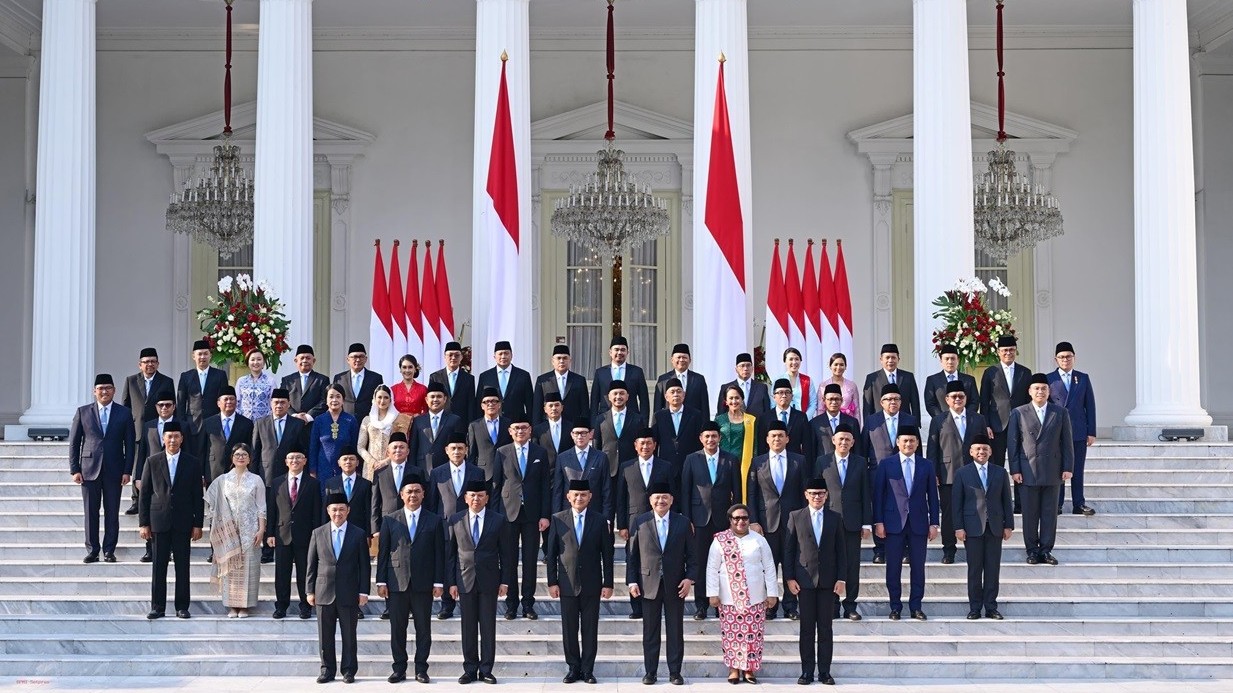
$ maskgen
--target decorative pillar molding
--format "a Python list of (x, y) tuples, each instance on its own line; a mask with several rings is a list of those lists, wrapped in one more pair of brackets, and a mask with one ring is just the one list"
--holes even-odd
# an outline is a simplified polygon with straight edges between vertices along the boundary
[(254, 276), (267, 281), (284, 305), (284, 311), (290, 321), (289, 345), (312, 341), (313, 333), (313, 273), (304, 269), (313, 267), (313, 124), (312, 0), (260, 0), (255, 166), (254, 171)]
[[(873, 329), (872, 343), (879, 345), (893, 341), (892, 288), (892, 243), (894, 168), (901, 155), (895, 152), (871, 152), (869, 156), (873, 169), (873, 198), (872, 202), (873, 222), (872, 246), (874, 258), (885, 258), (885, 262), (875, 261), (867, 275), (872, 281), (872, 294), (874, 298)], [(855, 350), (847, 367), (855, 373), (866, 371), (858, 365), (860, 350)]]
[[(519, 193), (519, 243), (516, 273), (519, 297), (529, 297), (533, 294), (534, 259), (540, 251), (532, 217), (531, 188), (531, 141), (529, 59), (529, 0), (477, 0), (473, 176), (473, 242), (470, 251), (474, 277), (492, 277), (494, 258), (486, 234), (486, 209), (490, 206), (487, 185), (503, 52), (509, 57), (505, 65)], [(489, 317), (498, 304), (497, 296), (483, 290), (473, 290), (471, 298), (471, 337), (460, 341), (471, 344), (478, 354), (489, 354), (494, 340), (508, 338), (522, 361), (532, 364), (539, 353), (537, 325), (533, 323), (529, 310), (514, 321), (514, 335), (489, 335)], [(455, 315), (458, 322), (466, 322), (466, 316)]]
[[(329, 166), (330, 214), (330, 229), (331, 265), (329, 294), (330, 298), (330, 310), (340, 314), (331, 319), (331, 325), (346, 325), (346, 315), (348, 310), (347, 291), (349, 277), (351, 234), (351, 206), (350, 201), (352, 169), (357, 154), (328, 154), (325, 158)], [(338, 356), (346, 353), (348, 335), (341, 329), (330, 329), (330, 353), (337, 362)]]
[(68, 426), (77, 406), (89, 398), (94, 373), (95, 324), (96, 170), (96, 109), (95, 0), (48, 0), (43, 3), (36, 187), (38, 203), (35, 215), (30, 406), (20, 418), (22, 426)]
[(1125, 440), (1156, 439), (1162, 427), (1205, 427), (1207, 440), (1226, 440), (1226, 427), (1211, 427), (1212, 420), (1200, 403), (1194, 154), (1193, 149), (1189, 54), (1186, 5), (1175, 0), (1133, 0), (1133, 16), (1135, 272), (1136, 406), (1125, 418), (1127, 426), (1114, 428), (1114, 438)]
[(969, 90), (967, 9), (965, 0), (914, 0), (914, 38), (913, 49), (914, 89), (914, 223), (915, 369), (923, 374), (932, 370), (932, 333), (937, 323), (933, 316), (932, 299), (954, 285), (956, 279), (974, 276), (972, 129)]

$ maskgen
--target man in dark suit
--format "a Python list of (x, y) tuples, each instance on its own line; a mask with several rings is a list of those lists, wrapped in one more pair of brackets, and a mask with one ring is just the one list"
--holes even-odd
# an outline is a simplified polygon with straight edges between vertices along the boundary
[(176, 389), (177, 399), (177, 419), (190, 422), (192, 429), (186, 432), (189, 439), (195, 437), (205, 419), (218, 413), (217, 401), (222, 388), (228, 384), (227, 373), (210, 365), (212, 353), (209, 342), (203, 339), (194, 342), (192, 356), (195, 367), (180, 374)]
[[(879, 460), (898, 454), (897, 438), (899, 429), (903, 426), (917, 426), (918, 422), (915, 417), (901, 412), (902, 398), (897, 385), (888, 384), (882, 387), (881, 400), (882, 412), (870, 416), (866, 416), (862, 433), (860, 446), (867, 456), (869, 466), (868, 477), (873, 480)], [(882, 537), (875, 534), (874, 538), (873, 563), (880, 564), (885, 561), (885, 543)]]
[(789, 592), (798, 597), (801, 613), (799, 648), (803, 674), (797, 680), (798, 684), (807, 685), (813, 682), (816, 669), (820, 683), (831, 685), (836, 684), (830, 672), (833, 655), (833, 606), (840, 595), (845, 593), (846, 584), (844, 578), (850, 571), (842, 521), (838, 514), (826, 508), (828, 482), (818, 477), (806, 483), (805, 497), (808, 506), (793, 511), (785, 520), (786, 528), (783, 571)]
[(510, 443), (511, 439), (508, 432), (510, 420), (502, 414), (502, 402), (499, 392), (494, 388), (487, 388), (481, 393), (480, 404), (483, 415), (470, 423), (467, 430), (469, 457), (472, 463), (484, 470), (486, 479), (491, 483), (496, 471), (496, 453), (497, 449)]
[(111, 374), (99, 374), (95, 380), (93, 391), (94, 402), (78, 408), (70, 425), (69, 448), (70, 473), (74, 482), (81, 486), (84, 511), (85, 544), (88, 552), (83, 561), (89, 564), (99, 560), (99, 514), (101, 505), (104, 514), (103, 557), (106, 562), (116, 562), (115, 551), (119, 533), (120, 498), (123, 486), (131, 482), (136, 446), (133, 416), (129, 409), (114, 402), (115, 387)]
[[(279, 385), (289, 393), (290, 409), (294, 416), (306, 425), (326, 410), (325, 396), (330, 380), (326, 375), (314, 370), (316, 359), (314, 349), (309, 344), (301, 344), (297, 348), (294, 359), (297, 371), (284, 377)], [(306, 444), (307, 440), (300, 440), (301, 444)], [(307, 429), (303, 434), (307, 437)]]
[[(666, 483), (671, 487), (679, 480), (674, 465), (655, 454), (656, 446), (652, 429), (645, 429), (638, 433), (635, 442), (636, 457), (622, 463), (621, 469), (616, 478), (615, 495), (614, 499), (615, 525), (621, 539), (626, 541), (627, 554), (629, 549), (630, 528), (636, 517), (651, 510), (649, 490), (655, 483)], [(631, 610), (630, 619), (642, 618), (642, 599), (630, 596)]]
[(942, 564), (953, 564), (956, 551), (956, 527), (952, 521), (951, 507), (952, 487), (956, 473), (971, 460), (969, 449), (975, 436), (985, 434), (987, 426), (984, 418), (967, 407), (966, 383), (956, 380), (946, 384), (948, 409), (931, 419), (925, 455), (934, 463), (939, 491), (943, 553)]
[(568, 345), (558, 344), (553, 347), (552, 360), (553, 369), (537, 377), (534, 387), (533, 400), (533, 423), (538, 424), (544, 420), (543, 407), (545, 396), (552, 391), (560, 395), (562, 406), (562, 417), (570, 421), (576, 421), (582, 416), (588, 413), (590, 408), (587, 383), (585, 377), (580, 374), (570, 371), (572, 360)]
[(415, 679), (420, 683), (430, 683), (427, 672), (432, 641), (431, 626), (432, 600), (443, 593), (446, 568), (445, 534), (443, 520), (439, 515), (423, 507), (425, 492), (424, 482), (418, 477), (409, 477), (400, 489), (404, 506), (382, 517), (379, 534), (376, 576), (377, 594), (387, 600), (391, 630), (390, 643), (393, 660), (392, 673), (388, 678), (389, 683), (398, 683), (406, 678), (408, 660), (407, 643), (408, 620), (413, 620), (415, 631)]
[(691, 364), (691, 356), (689, 346), (684, 343), (673, 346), (671, 358), (673, 369), (661, 374), (657, 379), (655, 397), (652, 406), (659, 408), (668, 406), (665, 391), (669, 380), (673, 378), (679, 381), (685, 393), (684, 405), (700, 412), (707, 412), (710, 405), (708, 386), (705, 377), (700, 373), (688, 369)]
[(611, 341), (609, 350), (610, 364), (596, 369), (591, 385), (590, 402), (590, 413), (593, 420), (598, 420), (612, 406), (605, 396), (609, 391), (609, 385), (614, 381), (622, 381), (626, 384), (628, 392), (628, 409), (641, 414), (644, 419), (649, 419), (653, 411), (648, 392), (646, 375), (642, 368), (628, 362), (629, 352), (628, 341), (624, 336), (614, 336)]
[(910, 566), (910, 583), (909, 606), (911, 617), (917, 620), (927, 620), (922, 608), (925, 584), (925, 565), (927, 542), (936, 538), (939, 530), (939, 501), (934, 469), (931, 461), (917, 454), (920, 443), (917, 426), (900, 426), (897, 439), (899, 453), (879, 461), (873, 484), (873, 517), (875, 534), (885, 540), (886, 580), (890, 603), (890, 620), (899, 620), (902, 609), (901, 573), (905, 550)]
[[(141, 435), (137, 442), (137, 454), (133, 470), (134, 487), (138, 489), (138, 499), (140, 494), (141, 481), (146, 461), (154, 454), (163, 451), (163, 430), (167, 422), (177, 421), (182, 432), (190, 428), (189, 422), (175, 420), (175, 394), (169, 389), (151, 396), (157, 414), (145, 422)], [(151, 562), (153, 558), (153, 548), (152, 541), (146, 540), (146, 551), (141, 558), (141, 562)], [(194, 449), (182, 433), (181, 439), (181, 448)]]
[(728, 410), (724, 398), (724, 392), (732, 385), (742, 390), (745, 404), (745, 410), (756, 417), (771, 410), (772, 406), (771, 396), (766, 384), (754, 379), (754, 367), (752, 354), (742, 353), (736, 356), (736, 378), (720, 386), (715, 406), (716, 416)]
[[(681, 495), (680, 506), (686, 518), (693, 523), (694, 556), (707, 556), (715, 533), (728, 527), (727, 512), (732, 505), (740, 501), (740, 460), (719, 448), (720, 433), (718, 424), (711, 421), (703, 424), (701, 437), (702, 450), (689, 455), (684, 462), (681, 480)], [(709, 602), (704, 583), (700, 582), (695, 589), (695, 620), (706, 619)]]
[(200, 462), (182, 450), (183, 435), (178, 422), (172, 421), (164, 424), (163, 451), (152, 455), (143, 469), (139, 514), (139, 535), (144, 540), (153, 542), (154, 556), (152, 579), (151, 610), (146, 617), (151, 620), (161, 618), (165, 615), (167, 585), (166, 580), (169, 561), (175, 557), (175, 584), (174, 605), (177, 618), (188, 618), (191, 599), (189, 555), (191, 542), (201, 539), (204, 515), (204, 496), (201, 482), (202, 474)]
[(548, 452), (550, 462), (554, 465), (557, 455), (570, 449), (572, 441), (570, 434), (572, 422), (563, 419), (563, 407), (559, 393), (549, 392), (544, 395), (543, 410), (546, 418), (533, 426), (533, 439)]
[(965, 395), (967, 412), (974, 414), (979, 412), (979, 403), (977, 385), (974, 377), (959, 370), (959, 358), (957, 348), (951, 344), (943, 344), (939, 348), (940, 371), (931, 375), (925, 380), (924, 407), (930, 417), (937, 417), (949, 409), (946, 386), (951, 382), (960, 382)]
[(273, 550), (275, 566), (275, 606), (273, 616), (277, 620), (285, 617), (290, 604), (292, 569), (294, 568), (299, 601), (299, 617), (306, 620), (312, 616), (312, 609), (307, 600), (306, 581), (308, 550), (313, 531), (323, 523), (322, 497), (317, 480), (303, 471), (307, 462), (306, 454), (297, 442), (285, 455), (287, 472), (274, 480), (269, 488), (267, 546)]
[[(802, 456), (787, 450), (788, 436), (786, 428), (781, 422), (776, 421), (769, 424), (767, 435), (768, 452), (752, 459), (750, 474), (753, 480), (746, 495), (751, 513), (751, 528), (764, 536), (771, 548), (775, 564), (782, 567), (784, 560), (783, 550), (789, 514), (805, 505), (804, 486), (809, 478), (808, 471), (810, 467)], [(780, 602), (785, 616), (792, 620), (799, 619), (796, 595), (785, 588), (784, 598)], [(776, 608), (772, 607), (766, 610), (766, 619), (775, 619)]]
[(290, 393), (284, 388), (275, 388), (271, 395), (271, 414), (253, 422), (253, 455), (267, 487), (271, 487), (275, 479), (288, 473), (285, 458), (288, 451), (294, 447), (303, 447), (304, 423), (290, 413)]
[[(324, 488), (324, 496), (340, 495), (347, 500), (349, 524), (364, 530), (366, 538), (373, 533), (372, 523), (374, 495), (372, 482), (368, 481), (358, 470), (360, 459), (357, 448), (350, 445), (342, 445), (340, 449), (338, 464), (341, 473), (326, 481)], [(356, 618), (364, 619), (361, 611)]]
[(614, 581), (613, 538), (607, 519), (589, 510), (591, 496), (588, 481), (576, 479), (569, 484), (568, 497), (570, 508), (552, 516), (545, 549), (549, 595), (561, 601), (563, 649), (568, 670), (563, 682), (568, 684), (581, 680), (595, 685), (594, 666), (598, 650), (598, 634), (601, 599), (606, 600), (612, 596)]
[(432, 381), (427, 385), (426, 403), (429, 411), (418, 416), (412, 421), (408, 435), (411, 449), (411, 459), (414, 466), (426, 474), (446, 463), (447, 457), (445, 450), (448, 441), (457, 433), (465, 434), (466, 422), (461, 418), (446, 408), (448, 400), (443, 383)]
[[(428, 481), (426, 507), (446, 519), (466, 510), (465, 487), (472, 482), (485, 483), (483, 470), (467, 462), (467, 447), (465, 434), (461, 431), (454, 431), (450, 435), (445, 448), (448, 460), (446, 464), (433, 468)], [(441, 596), (441, 607), (437, 617), (442, 620), (452, 618), (456, 602), (447, 589)]]
[(446, 530), (448, 563), (446, 584), (452, 597), (461, 604), (461, 633), (464, 673), (458, 680), (460, 684), (468, 684), (478, 680), (492, 684), (497, 683), (492, 673), (495, 656), (497, 598), (505, 597), (514, 579), (512, 567), (509, 563), (508, 533), (505, 528), (506, 518), (494, 508), (487, 507), (489, 498), (488, 487), (484, 481), (471, 481), (465, 488), (467, 510), (455, 514), (448, 519)]
[[(833, 438), (834, 432), (840, 424), (848, 426), (859, 442), (860, 423), (857, 419), (841, 411), (843, 398), (841, 385), (829, 383), (824, 388), (822, 401), (825, 412), (813, 418), (810, 422), (810, 432), (813, 438), (818, 459), (834, 453)], [(857, 445), (854, 449), (859, 456), (863, 451)], [(813, 470), (809, 478), (816, 477), (818, 470)]]
[(700, 435), (703, 422), (707, 419), (706, 412), (694, 410), (684, 405), (685, 393), (679, 382), (670, 378), (665, 384), (664, 391), (667, 405), (655, 412), (652, 423), (658, 448), (657, 456), (672, 465), (675, 496), (679, 498), (679, 479), (684, 460), (688, 455), (701, 449)]
[[(341, 669), (345, 683), (353, 683), (358, 669), (357, 628), (358, 612), (368, 603), (371, 569), (367, 530), (348, 521), (350, 509), (343, 494), (330, 494), (324, 499), (329, 521), (313, 531), (309, 547), (306, 592), (309, 604), (317, 608), (321, 670), (317, 683), (333, 681), (337, 670)], [(335, 642), (336, 626), (341, 631), (342, 647), (341, 667), (336, 657)]]
[[(819, 475), (828, 486), (827, 506), (842, 518), (847, 572), (840, 575), (846, 586), (842, 601), (844, 619), (859, 622), (862, 618), (857, 609), (860, 586), (860, 563), (861, 541), (872, 534), (872, 508), (871, 477), (866, 460), (854, 452), (856, 429), (842, 423), (835, 429), (831, 440), (833, 451), (818, 458)], [(834, 615), (839, 616), (839, 604), (836, 603)]]
[(775, 380), (772, 395), (775, 405), (771, 410), (757, 417), (755, 445), (756, 454), (765, 454), (767, 450), (766, 438), (771, 422), (778, 421), (784, 424), (789, 437), (788, 450), (800, 455), (808, 461), (816, 458), (815, 444), (807, 415), (791, 406), (792, 390), (790, 382), (785, 378)]
[(879, 410), (878, 404), (880, 395), (887, 384), (897, 384), (903, 400), (902, 407), (905, 413), (918, 420), (920, 416), (920, 398), (913, 373), (898, 369), (899, 353), (897, 344), (889, 343), (882, 346), (880, 357), (882, 368), (867, 375), (863, 389), (863, 411), (866, 416), (874, 414)]
[[(686, 517), (671, 510), (673, 500), (669, 484), (658, 482), (649, 488), (652, 510), (637, 517), (632, 524), (626, 563), (626, 580), (630, 595), (643, 600), (643, 648), (645, 673), (641, 683), (648, 685), (656, 684), (661, 644), (661, 614), (667, 630), (667, 660), (670, 684), (684, 685), (681, 671), (684, 654), (684, 603), (695, 584), (698, 570), (697, 543), (692, 540), (693, 527)], [(727, 517), (725, 508), (720, 517)]]
[(986, 617), (998, 620), (1003, 618), (998, 609), (1000, 566), (1003, 542), (1010, 539), (1014, 528), (1011, 486), (1007, 473), (1003, 468), (988, 464), (992, 449), (989, 439), (983, 434), (977, 434), (972, 441), (969, 451), (972, 461), (960, 469), (955, 478), (951, 508), (958, 538), (964, 543), (967, 565), (967, 586), (969, 605), (968, 620), (980, 619), (982, 606)]
[(1012, 410), (1007, 428), (1008, 454), (1012, 479), (1020, 485), (1024, 542), (1029, 564), (1044, 563), (1056, 566), (1058, 562), (1051, 552), (1056, 539), (1057, 503), (1061, 486), (1072, 477), (1074, 466), (1074, 450), (1071, 420), (1067, 410), (1049, 401), (1049, 386), (1046, 374), (1039, 373), (1030, 376), (1030, 402)]
[(595, 429), (595, 446), (603, 450), (610, 464), (609, 475), (615, 479), (621, 461), (634, 457), (634, 440), (637, 433), (646, 427), (646, 418), (638, 412), (631, 411), (628, 406), (629, 394), (625, 382), (620, 380), (614, 380), (608, 386), (607, 399), (610, 405), (608, 410), (600, 417)]
[(373, 396), (378, 385), (383, 384), (383, 375), (366, 368), (368, 358), (364, 343), (352, 343), (348, 349), (348, 369), (335, 375), (332, 381), (342, 386), (344, 393), (343, 410), (353, 415), (361, 423), (371, 410)]
[[(494, 356), (495, 366), (482, 372), (477, 379), (477, 398), (485, 388), (496, 388), (500, 394), (502, 401), (502, 411), (507, 416), (521, 415), (530, 418), (533, 404), (533, 387), (529, 372), (512, 364), (513, 353), (511, 343), (505, 340), (494, 343)], [(473, 418), (481, 415), (478, 410), (473, 413)]]
[[(980, 390), (980, 412), (986, 420), (992, 440), (993, 451), (991, 461), (998, 466), (1006, 466), (1007, 444), (1007, 432), (1011, 410), (1028, 403), (1031, 398), (1027, 390), (1032, 370), (1016, 363), (1017, 351), (1017, 341), (1013, 335), (1004, 335), (998, 338), (997, 347), (999, 363), (987, 368), (982, 375)], [(1016, 496), (1016, 509), (1021, 504)]]
[(232, 469), (230, 458), (232, 448), (241, 443), (251, 446), (254, 427), (252, 421), (236, 411), (237, 403), (236, 391), (233, 386), (225, 385), (219, 391), (217, 402), (219, 412), (205, 419), (202, 423), (197, 439), (198, 451), (197, 456), (206, 465), (207, 484)]
[(558, 455), (553, 470), (551, 512), (559, 512), (568, 507), (566, 495), (569, 482), (576, 479), (584, 479), (589, 482), (595, 511), (610, 519), (615, 495), (615, 482), (610, 475), (611, 464), (606, 454), (591, 445), (593, 435), (588, 417), (584, 414), (579, 421), (573, 423), (569, 433), (573, 443), (571, 447)]
[(461, 368), (463, 353), (461, 344), (455, 341), (446, 343), (444, 350), (445, 367), (429, 375), (429, 382), (437, 382), (444, 386), (449, 401), (448, 409), (465, 422), (469, 422), (479, 416), (479, 407), (476, 401), (476, 385), (474, 377), (470, 372)]
[[(512, 441), (497, 450), (494, 463), (495, 471), (493, 481), (494, 493), (499, 500), (501, 510), (507, 521), (510, 574), (515, 575), (519, 557), (522, 568), (521, 594), (511, 589), (506, 601), (505, 620), (516, 619), (520, 595), (523, 617), (534, 621), (538, 616), (534, 609), (538, 559), (542, 533), (548, 529), (551, 512), (550, 483), (552, 472), (545, 450), (531, 441), (531, 426), (526, 416), (520, 414), (511, 421), (507, 429)], [(511, 587), (517, 587), (517, 582), (510, 582)]]
[[(1072, 513), (1088, 516), (1094, 515), (1096, 511), (1086, 503), (1083, 486), (1084, 471), (1087, 449), (1096, 441), (1096, 409), (1094, 393), (1089, 375), (1074, 369), (1075, 352), (1070, 342), (1059, 342), (1055, 350), (1055, 360), (1058, 364), (1058, 369), (1048, 374), (1051, 402), (1066, 409), (1070, 418), (1073, 439), (1074, 457), (1074, 470), (1070, 482), (1072, 493)], [(1064, 502), (1065, 486), (1061, 486), (1059, 494), (1059, 513)]]
[[(156, 349), (152, 347), (142, 348), (139, 354), (139, 372), (126, 378), (121, 404), (130, 410), (134, 418), (135, 434), (139, 444), (143, 435), (145, 422), (155, 419), (157, 415), (154, 398), (161, 392), (170, 391), (174, 402), (174, 381), (169, 377), (159, 372), (159, 359)], [(138, 511), (138, 489), (134, 482), (131, 493), (132, 504), (124, 514), (135, 515)], [(141, 478), (137, 473), (132, 477), (135, 482)]]
[(373, 533), (379, 533), (383, 517), (404, 506), (404, 501), (399, 490), (413, 477), (418, 477), (422, 482), (426, 477), (426, 473), (417, 468), (409, 459), (409, 448), (406, 435), (400, 431), (394, 431), (390, 436), (387, 446), (389, 464), (374, 473), (371, 488), (370, 526)]

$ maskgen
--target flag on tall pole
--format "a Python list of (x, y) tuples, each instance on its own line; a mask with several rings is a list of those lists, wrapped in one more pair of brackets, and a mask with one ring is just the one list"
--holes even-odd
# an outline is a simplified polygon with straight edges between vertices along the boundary
[(420, 294), (424, 345), (424, 370), (430, 374), (444, 367), (443, 345), (439, 337), (439, 316), (436, 300), (436, 288), (433, 271), (431, 251), (431, 241), (426, 241), (423, 265), (422, 286)]
[[(423, 334), (423, 316), (420, 303), (420, 294), (418, 264), (418, 240), (413, 239), (409, 259), (404, 305), (405, 317), (407, 328), (407, 353), (413, 354), (423, 369), (425, 361)], [(428, 373), (423, 372), (420, 382), (426, 382)]]
[(370, 362), (376, 367), (385, 368), (391, 362), (393, 347), (393, 329), (390, 311), (389, 292), (379, 238), (375, 245), (368, 354)]
[(763, 343), (767, 360), (768, 374), (775, 373), (772, 358), (779, 358), (788, 346), (788, 326), (789, 320), (785, 284), (781, 260), (779, 238), (775, 240), (769, 283), (767, 292), (765, 330)]
[(511, 116), (506, 73), (507, 53), (501, 55), (502, 65), (486, 188), (488, 205), (484, 212), (484, 227), (490, 262), (488, 268), (491, 273), (485, 290), (490, 292), (493, 300), (487, 318), (487, 341), (514, 340), (518, 314), (518, 258), (520, 250), (520, 235), (519, 196), (513, 125)]
[(838, 306), (826, 239), (823, 239), (820, 259), (819, 284), (820, 308), (822, 316), (822, 349), (824, 358), (829, 359), (830, 355), (840, 352)]
[(399, 251), (400, 241), (395, 239), (390, 262), (389, 283), (389, 310), (392, 322), (392, 358), (387, 370), (381, 372), (392, 377), (398, 373), (398, 361), (407, 352), (407, 327), (404, 300), (404, 295), (399, 258)]
[[(802, 291), (802, 299), (804, 314), (804, 332), (805, 342), (802, 350), (803, 356), (802, 372), (812, 375), (816, 379), (820, 379), (823, 372), (820, 366), (822, 362), (822, 319), (820, 307), (817, 274), (815, 270), (813, 249), (814, 245), (813, 239), (809, 239), (804, 264)], [(812, 397), (807, 395), (807, 399), (812, 400)]]
[(444, 253), (444, 239), (439, 240), (435, 280), (437, 289), (436, 294), (440, 326), (439, 334), (442, 344), (455, 339), (455, 324), (452, 303)]
[(853, 337), (854, 331), (852, 305), (842, 243), (842, 240), (837, 240), (837, 256), (835, 274), (835, 288), (839, 326), (838, 334), (839, 346), (839, 351), (847, 356), (849, 368), (853, 368)]
[[(789, 319), (788, 326), (788, 336), (789, 346), (794, 347), (799, 350), (804, 348), (804, 309), (801, 288), (801, 281), (794, 249), (794, 240), (789, 238), (789, 248), (787, 256), (785, 272), (785, 291), (787, 298)], [(781, 362), (783, 354), (767, 354), (768, 364)]]

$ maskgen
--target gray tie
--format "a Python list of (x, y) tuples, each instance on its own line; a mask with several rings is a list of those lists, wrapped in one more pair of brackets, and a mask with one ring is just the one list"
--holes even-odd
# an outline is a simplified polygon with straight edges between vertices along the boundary
[(301, 374), (301, 396), (305, 393), (307, 389), (308, 375), (306, 374)]
[(1045, 418), (1045, 409), (1040, 407), (1037, 411), (1038, 418), (1042, 426), (1043, 426)]

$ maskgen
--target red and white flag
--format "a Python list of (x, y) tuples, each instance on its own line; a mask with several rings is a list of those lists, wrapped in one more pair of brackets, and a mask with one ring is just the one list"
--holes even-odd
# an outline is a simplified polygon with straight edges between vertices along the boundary
[(839, 342), (839, 352), (845, 354), (850, 372), (855, 372), (853, 358), (853, 337), (854, 331), (852, 306), (848, 280), (842, 244), (842, 240), (837, 240), (837, 257), (834, 281), (839, 322), (838, 338)]
[[(839, 330), (838, 306), (830, 262), (827, 242), (824, 238), (822, 242), (819, 277), (820, 308), (822, 316), (822, 349), (823, 357), (828, 362), (831, 355), (840, 351), (838, 334)], [(818, 377), (829, 376), (829, 365), (826, 372), (819, 371)]]
[(455, 340), (455, 324), (452, 303), (444, 253), (444, 241), (440, 240), (438, 247), (436, 273), (435, 277), (437, 305), (440, 326), (439, 333), (441, 344)]
[[(405, 319), (407, 327), (407, 353), (414, 355), (423, 369), (425, 357), (423, 337), (423, 316), (420, 303), (420, 294), (418, 264), (418, 240), (413, 240), (409, 258), (404, 305)], [(419, 379), (422, 382), (427, 382), (427, 374), (426, 370)]]
[(773, 359), (779, 358), (788, 346), (788, 325), (789, 321), (786, 291), (781, 260), (779, 239), (775, 239), (773, 255), (767, 294), (764, 345), (767, 361), (768, 374), (775, 372)]
[(389, 310), (392, 322), (392, 359), (387, 370), (381, 371), (385, 377), (389, 377), (393, 383), (398, 381), (394, 379), (399, 372), (398, 362), (408, 351), (407, 328), (404, 302), (405, 298), (403, 288), (399, 258), (399, 240), (395, 240), (390, 262), (389, 297)]
[(511, 116), (506, 73), (506, 57), (503, 55), (486, 189), (487, 195), (484, 200), (487, 206), (483, 214), (483, 242), (487, 250), (489, 277), (481, 284), (492, 296), (488, 313), (486, 338), (488, 342), (516, 339), (515, 331), (519, 318), (525, 311), (518, 308), (527, 301), (519, 302), (518, 277), (520, 242), (520, 202), (513, 125)]
[(387, 368), (392, 359), (393, 345), (393, 329), (390, 311), (389, 292), (379, 238), (375, 243), (375, 250), (372, 291), (368, 356), (374, 370)]
[[(812, 239), (809, 239), (806, 251), (802, 289), (802, 298), (804, 313), (804, 328), (805, 344), (802, 350), (803, 356), (802, 372), (814, 375), (815, 379), (821, 377), (822, 370), (819, 366), (822, 362), (822, 321), (817, 274), (815, 270), (813, 250), (814, 244)], [(813, 400), (812, 395), (808, 399)]]
[(420, 294), (424, 348), (423, 369), (430, 374), (444, 367), (443, 344), (439, 337), (439, 314), (437, 309), (436, 288), (433, 271), (431, 251), (431, 241), (426, 241), (423, 265), (422, 286)]
[[(787, 256), (785, 272), (785, 286), (789, 315), (788, 333), (789, 345), (803, 351), (805, 345), (804, 334), (804, 310), (801, 280), (794, 249), (793, 239), (789, 239), (789, 248)], [(774, 364), (782, 364), (783, 353), (775, 354), (767, 354), (768, 372)]]

